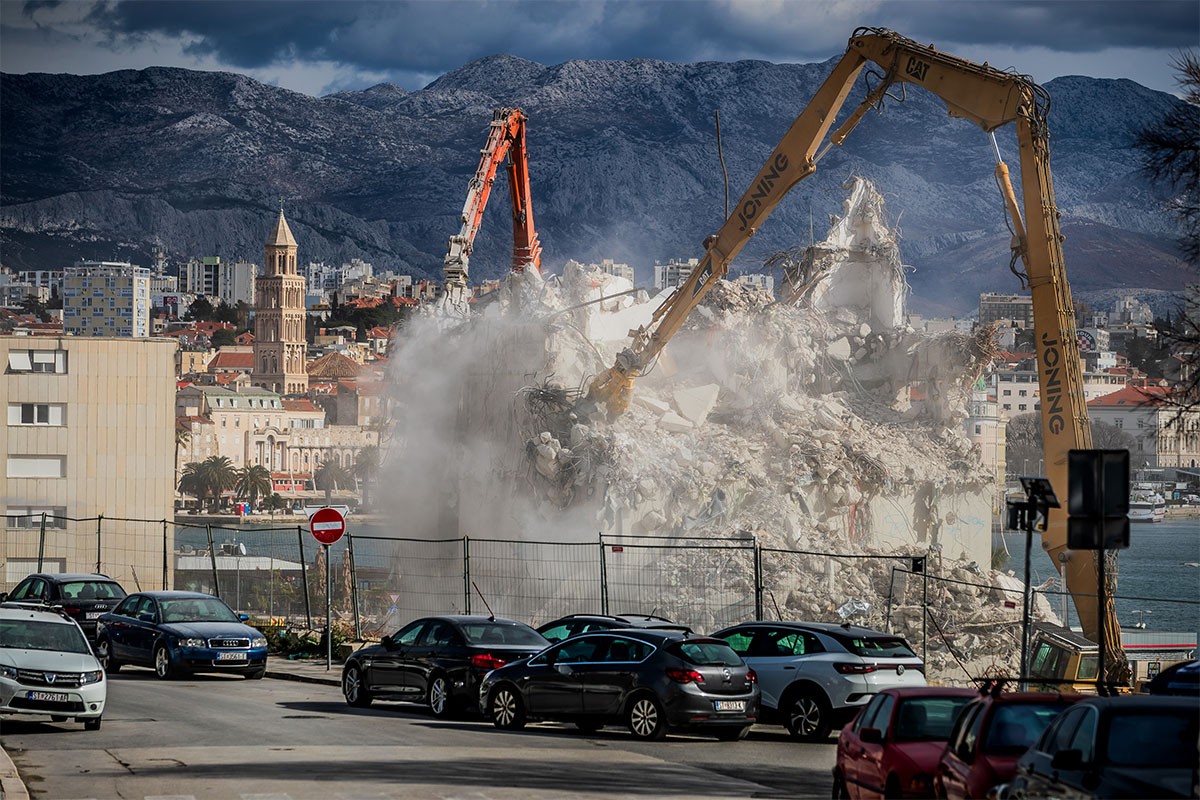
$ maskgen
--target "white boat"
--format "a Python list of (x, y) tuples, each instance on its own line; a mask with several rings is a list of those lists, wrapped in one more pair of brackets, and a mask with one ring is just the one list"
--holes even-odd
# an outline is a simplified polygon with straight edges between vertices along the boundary
[(1165, 518), (1167, 506), (1165, 498), (1157, 492), (1140, 490), (1134, 490), (1130, 496), (1128, 517), (1131, 522), (1162, 522)]

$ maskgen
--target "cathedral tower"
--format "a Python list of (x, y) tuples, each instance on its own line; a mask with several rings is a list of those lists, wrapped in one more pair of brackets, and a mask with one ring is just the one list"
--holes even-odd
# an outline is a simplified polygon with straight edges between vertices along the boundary
[(264, 273), (255, 280), (255, 297), (254, 364), (252, 379), (254, 385), (286, 395), (307, 393), (309, 380), (306, 371), (305, 300), (305, 278), (297, 272), (297, 243), (287, 223), (281, 208), (274, 231), (265, 243)]

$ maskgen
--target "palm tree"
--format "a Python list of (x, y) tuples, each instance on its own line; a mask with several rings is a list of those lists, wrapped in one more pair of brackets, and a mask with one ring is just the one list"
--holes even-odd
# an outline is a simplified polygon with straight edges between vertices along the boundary
[(354, 475), (360, 482), (362, 489), (362, 502), (364, 506), (369, 505), (368, 492), (368, 487), (379, 467), (380, 461), (379, 448), (373, 445), (364, 448), (358, 453), (352, 469)]
[(350, 472), (336, 462), (324, 462), (317, 469), (314, 475), (314, 483), (317, 489), (325, 491), (325, 499), (327, 506), (331, 498), (332, 491), (347, 488), (354, 486), (354, 479)]
[(212, 456), (198, 465), (199, 479), (207, 495), (212, 499), (214, 512), (220, 504), (221, 494), (225, 491), (234, 487), (237, 481), (237, 474), (229, 458), (222, 456)]
[(271, 494), (273, 487), (271, 474), (265, 466), (258, 464), (252, 466), (248, 465), (238, 472), (235, 486), (237, 498), (248, 497), (250, 508), (254, 509), (260, 495), (266, 496)]
[(278, 492), (272, 492), (264, 499), (264, 505), (270, 513), (273, 519), (275, 512), (280, 509), (287, 507), (288, 503)]
[(178, 487), (179, 492), (193, 496), (202, 502), (207, 493), (207, 488), (202, 479), (202, 464), (198, 461), (185, 464), (181, 472)]

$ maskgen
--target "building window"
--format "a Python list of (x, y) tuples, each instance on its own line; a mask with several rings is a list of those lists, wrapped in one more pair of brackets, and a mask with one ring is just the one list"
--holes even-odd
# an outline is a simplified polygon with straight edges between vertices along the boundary
[(58, 426), (63, 425), (65, 406), (61, 404), (44, 404), (23, 403), (19, 404), (9, 404), (8, 421), (10, 425), (35, 425)]
[(1123, 429), (1123, 419), (1119, 418), (1113, 420), (1114, 426), (1119, 429)]
[(1022, 411), (1026, 411), (1027, 409), (1027, 404), (1019, 404), (1018, 406), (1018, 410)]
[(65, 476), (65, 456), (17, 455), (7, 457), (7, 477), (12, 478), (61, 478)]
[(975, 424), (974, 427), (974, 431), (976, 435), (980, 435), (982, 432), (982, 426), (979, 424)]
[(1023, 397), (1027, 396), (1027, 391), (1023, 389), (1019, 391), (1019, 396)]
[(46, 514), (45, 528), (66, 529), (66, 507), (39, 508), (29, 507), (10, 507), (6, 511), (6, 527), (12, 529), (40, 529), (42, 521), (42, 513)]
[(9, 365), (8, 372), (13, 373), (24, 373), (33, 372), (66, 374), (66, 350), (15, 350), (9, 352)]

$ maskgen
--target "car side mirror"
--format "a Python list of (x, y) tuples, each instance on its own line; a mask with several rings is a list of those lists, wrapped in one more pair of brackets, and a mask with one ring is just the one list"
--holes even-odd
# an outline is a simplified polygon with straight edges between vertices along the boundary
[(155, 622), (155, 617), (153, 613), (146, 612), (142, 612), (137, 615), (137, 619), (140, 621), (151, 623)]
[(1083, 764), (1082, 752), (1077, 749), (1067, 749), (1056, 752), (1052, 758), (1051, 765), (1052, 769), (1067, 770), (1078, 770), (1082, 768)]
[(385, 635), (381, 640), (381, 644), (385, 649), (390, 650), (395, 649), (396, 645), (395, 641), (391, 635)]
[(859, 737), (862, 742), (874, 744), (881, 744), (883, 740), (882, 731), (877, 728), (864, 728), (859, 731)]
[(8, 598), (8, 592), (0, 592), (0, 602), (5, 602)]

